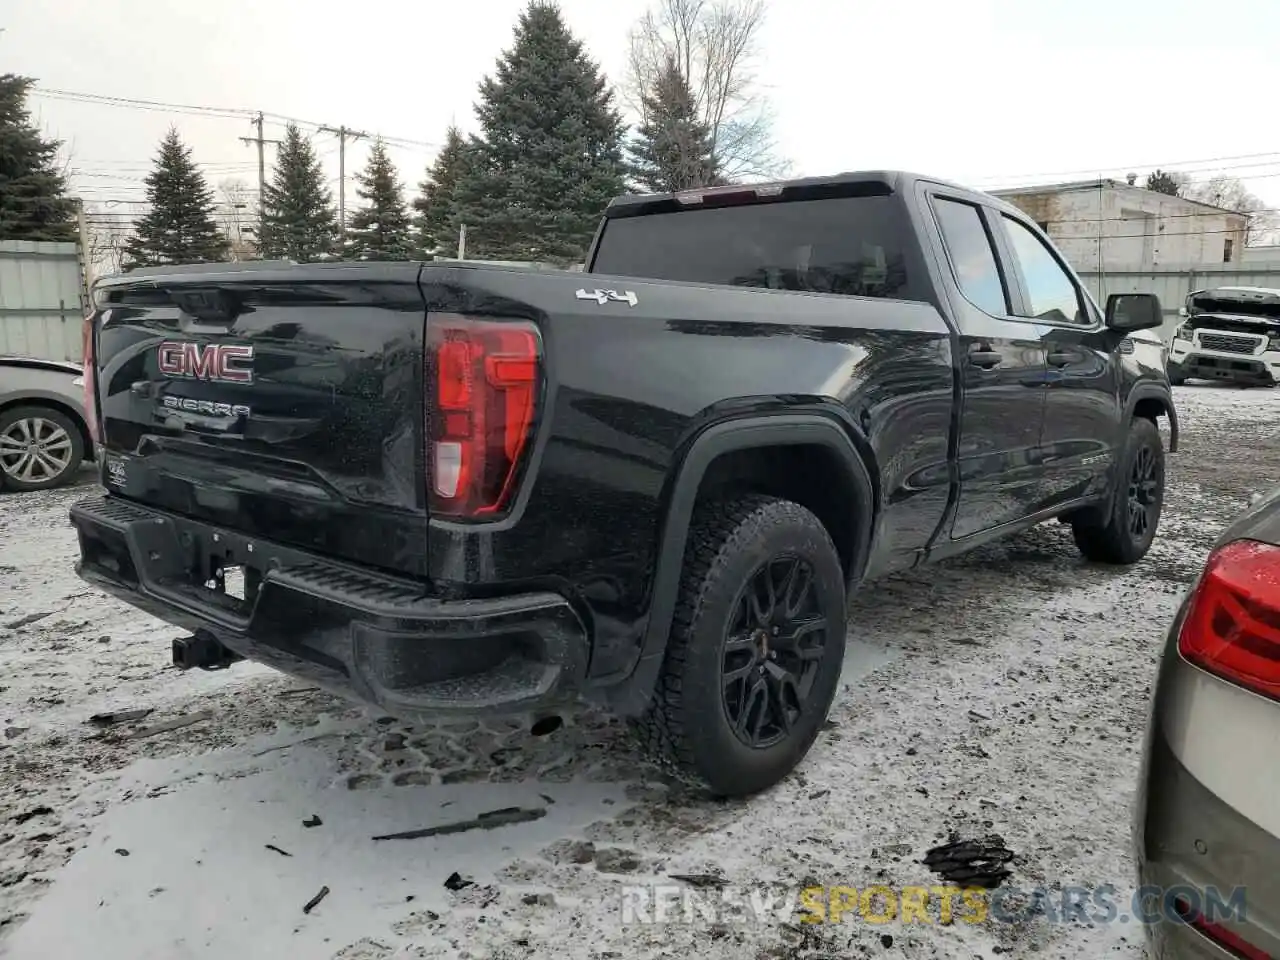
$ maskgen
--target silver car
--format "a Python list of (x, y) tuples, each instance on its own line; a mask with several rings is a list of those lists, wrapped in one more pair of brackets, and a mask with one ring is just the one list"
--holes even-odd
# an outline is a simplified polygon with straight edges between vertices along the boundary
[(1154, 693), (1135, 811), (1134, 836), (1140, 883), (1152, 917), (1162, 919), (1147, 926), (1152, 957), (1158, 960), (1193, 958), (1264, 960), (1280, 957), (1280, 489), (1228, 526), (1178, 613), (1169, 633)]
[(64, 485), (75, 479), (82, 461), (93, 458), (93, 448), (85, 415), (82, 369), (75, 363), (26, 358), (0, 357), (0, 489), (15, 491), (41, 490)]

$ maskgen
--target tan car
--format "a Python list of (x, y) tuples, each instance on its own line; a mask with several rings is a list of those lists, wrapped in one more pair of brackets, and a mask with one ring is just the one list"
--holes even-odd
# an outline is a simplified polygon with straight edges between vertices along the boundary
[(1279, 489), (1232, 524), (1220, 538), (1199, 579), (1183, 603), (1170, 632), (1154, 694), (1135, 812), (1134, 839), (1142, 896), (1154, 922), (1147, 926), (1152, 957), (1156, 960), (1280, 958), (1280, 493)]

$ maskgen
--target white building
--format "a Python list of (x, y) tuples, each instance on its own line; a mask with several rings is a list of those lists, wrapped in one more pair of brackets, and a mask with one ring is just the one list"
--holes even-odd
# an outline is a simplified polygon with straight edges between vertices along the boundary
[(1188, 265), (1234, 263), (1242, 261), (1248, 220), (1244, 215), (1197, 201), (1164, 194), (1119, 181), (1105, 179), (992, 191), (996, 195), (1019, 207), (1040, 225), (1077, 270), (1088, 271), (1161, 265)]
[(1280, 245), (1274, 244), (1249, 246), (1245, 249), (1242, 260), (1247, 263), (1257, 263), (1269, 265), (1280, 265)]

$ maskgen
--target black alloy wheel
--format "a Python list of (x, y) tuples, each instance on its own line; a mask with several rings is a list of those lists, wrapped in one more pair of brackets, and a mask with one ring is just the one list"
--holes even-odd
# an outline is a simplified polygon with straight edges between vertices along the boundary
[(784, 556), (765, 561), (751, 577), (738, 599), (724, 645), (723, 668), (723, 707), (735, 735), (750, 748), (765, 749), (783, 740), (802, 718), (825, 647), (828, 626), (815, 593), (813, 567), (797, 556)]

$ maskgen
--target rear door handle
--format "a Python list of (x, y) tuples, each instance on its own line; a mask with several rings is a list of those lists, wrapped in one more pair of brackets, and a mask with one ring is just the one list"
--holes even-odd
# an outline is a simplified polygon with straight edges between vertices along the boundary
[(1047, 361), (1049, 365), (1060, 368), (1069, 365), (1077, 359), (1077, 355), (1071, 352), (1057, 351), (1050, 351), (1047, 356)]
[(968, 355), (969, 362), (974, 365), (986, 369), (990, 369), (1000, 365), (1003, 361), (1003, 355), (1000, 353), (985, 347), (980, 347), (970, 351)]

